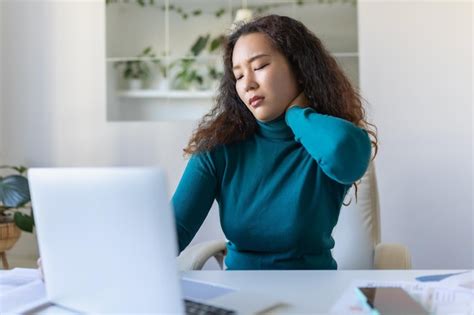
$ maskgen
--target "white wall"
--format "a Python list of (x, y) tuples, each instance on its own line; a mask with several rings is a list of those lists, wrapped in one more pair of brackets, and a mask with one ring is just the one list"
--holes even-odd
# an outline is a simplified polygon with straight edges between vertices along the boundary
[[(2, 59), (3, 44), (1, 40), (0, 41), (0, 163), (3, 159), (3, 126), (2, 122), (3, 112), (3, 105), (2, 101), (3, 91), (3, 83), (2, 79), (3, 75), (2, 76), (3, 70), (3, 57)], [(0, 4), (0, 17), (2, 17), (3, 8)], [(2, 28), (3, 26), (1, 22), (0, 23), (0, 34), (2, 34)]]
[[(186, 163), (181, 155), (196, 122), (181, 122), (111, 123), (106, 121), (105, 88), (105, 29), (104, 0), (76, 1), (44, 1), (2, 1), (1, 27), (3, 94), (1, 100), (4, 108), (0, 123), (3, 132), (0, 163), (23, 164), (30, 166), (102, 166), (125, 165), (150, 165), (159, 164), (167, 170), (170, 195), (174, 191)], [(33, 236), (23, 233), (21, 240), (8, 255), (13, 259), (17, 257), (30, 258), (38, 255)], [(195, 241), (221, 237), (215, 206), (206, 224), (214, 228), (204, 228)]]
[(379, 130), (380, 150), (376, 162), (381, 200), (382, 238), (384, 242), (399, 242), (408, 245), (412, 253), (414, 268), (474, 268), (474, 225), (472, 176), (473, 172), (472, 129), (472, 69), (473, 40), (472, 27), (473, 5), (471, 1), (377, 1), (361, 0), (359, 4), (359, 41), (361, 85), (362, 93), (370, 104), (371, 115)]

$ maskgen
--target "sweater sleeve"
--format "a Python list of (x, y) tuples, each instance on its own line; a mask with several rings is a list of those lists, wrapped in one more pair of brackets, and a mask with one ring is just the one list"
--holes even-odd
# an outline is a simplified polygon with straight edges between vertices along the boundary
[(179, 248), (179, 252), (185, 249), (194, 237), (205, 219), (211, 207), (216, 195), (217, 184), (215, 167), (209, 153), (199, 153), (190, 158), (175, 192), (172, 198), (172, 204), (174, 209)]
[(362, 177), (368, 168), (371, 152), (371, 144), (367, 131), (346, 120), (332, 116), (320, 114), (310, 107), (303, 108), (298, 106), (294, 106), (287, 111), (285, 117), (286, 122), (292, 130), (295, 136), (295, 140), (301, 143), (308, 152), (317, 162), (325, 174), (334, 180), (340, 183), (349, 185)]

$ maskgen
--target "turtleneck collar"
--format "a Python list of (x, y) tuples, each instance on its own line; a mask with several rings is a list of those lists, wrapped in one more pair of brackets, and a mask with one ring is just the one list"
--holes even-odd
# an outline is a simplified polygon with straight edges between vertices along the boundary
[(261, 121), (257, 120), (258, 128), (257, 133), (262, 136), (266, 138), (275, 139), (288, 140), (294, 138), (294, 135), (291, 129), (287, 124), (285, 120), (285, 112), (282, 115), (272, 121), (266, 122)]

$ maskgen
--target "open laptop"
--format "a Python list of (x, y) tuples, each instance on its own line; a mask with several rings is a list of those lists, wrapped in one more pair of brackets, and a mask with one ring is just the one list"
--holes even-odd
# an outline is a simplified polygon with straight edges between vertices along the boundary
[[(178, 253), (174, 218), (169, 201), (164, 173), (158, 168), (31, 168), (29, 172), (30, 189), (42, 262), (48, 301), (65, 309), (83, 313), (158, 313), (175, 314), (192, 313), (191, 309), (207, 308), (207, 314), (255, 313), (270, 308), (275, 301), (255, 298), (254, 293), (224, 288), (204, 303), (198, 299), (188, 298), (185, 305), (183, 297), (183, 282), (179, 280), (176, 259)], [(189, 283), (184, 285), (198, 291), (206, 290), (207, 284)], [(249, 303), (249, 295), (258, 300), (256, 304)]]

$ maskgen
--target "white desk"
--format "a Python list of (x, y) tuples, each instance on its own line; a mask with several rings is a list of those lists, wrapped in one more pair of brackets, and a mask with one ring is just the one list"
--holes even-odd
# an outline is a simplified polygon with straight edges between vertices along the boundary
[(182, 275), (187, 278), (220, 284), (267, 294), (277, 297), (292, 305), (280, 313), (294, 313), (321, 314), (327, 313), (347, 287), (355, 280), (394, 281), (415, 281), (416, 277), (424, 275), (441, 274), (459, 272), (459, 270), (364, 270), (362, 271), (224, 271), (200, 271), (186, 272)]
[[(182, 273), (183, 278), (218, 284), (255, 293), (257, 299), (259, 294), (269, 295), (289, 306), (281, 308), (271, 314), (323, 314), (327, 313), (345, 290), (355, 281), (414, 281), (417, 276), (438, 274), (455, 273), (463, 270), (365, 270), (361, 271), (194, 271)], [(64, 309), (53, 306), (41, 310), (40, 314), (65, 314)], [(463, 314), (474, 315), (474, 309), (471, 311)]]

